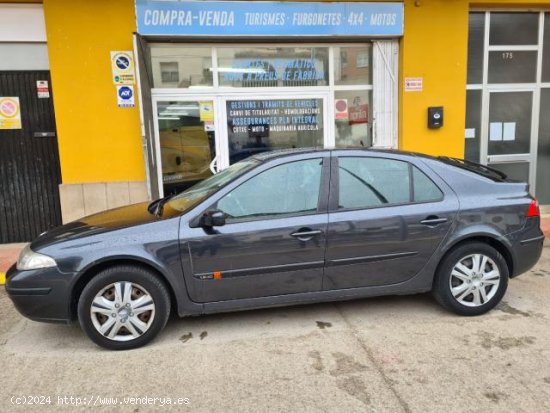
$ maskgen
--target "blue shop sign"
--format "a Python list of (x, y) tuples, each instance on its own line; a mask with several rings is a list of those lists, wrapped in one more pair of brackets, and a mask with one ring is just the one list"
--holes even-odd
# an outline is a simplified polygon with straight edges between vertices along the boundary
[(176, 36), (243, 36), (250, 37), (273, 36), (339, 36), (343, 37), (358, 36), (401, 36), (403, 32), (403, 4), (396, 2), (385, 3), (363, 2), (335, 2), (331, 3), (299, 2), (229, 1), (177, 1), (155, 0), (136, 0), (136, 11), (138, 32), (143, 35)]

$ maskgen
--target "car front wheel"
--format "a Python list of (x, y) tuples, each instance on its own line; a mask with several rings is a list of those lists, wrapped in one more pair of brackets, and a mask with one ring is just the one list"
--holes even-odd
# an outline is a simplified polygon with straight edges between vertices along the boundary
[(473, 242), (460, 245), (449, 253), (443, 260), (436, 275), (433, 291), (434, 295), (438, 302), (448, 309), (458, 314), (471, 316), (485, 313), (493, 308), (500, 302), (506, 291), (508, 282), (509, 274), (507, 263), (502, 255), (490, 245), (478, 242)]
[(155, 274), (144, 268), (129, 266), (113, 266), (98, 273), (85, 287), (80, 297), (78, 305), (78, 316), (81, 327), (93, 342), (103, 347), (114, 350), (124, 350), (140, 347), (151, 341), (163, 328), (167, 322), (170, 310), (170, 296), (164, 284)]

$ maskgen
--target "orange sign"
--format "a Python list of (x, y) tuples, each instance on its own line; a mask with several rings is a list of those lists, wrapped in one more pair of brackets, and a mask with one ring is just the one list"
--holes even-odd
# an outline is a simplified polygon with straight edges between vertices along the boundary
[(349, 123), (351, 124), (368, 123), (368, 105), (364, 104), (366, 105), (363, 105), (351, 106), (349, 110)]

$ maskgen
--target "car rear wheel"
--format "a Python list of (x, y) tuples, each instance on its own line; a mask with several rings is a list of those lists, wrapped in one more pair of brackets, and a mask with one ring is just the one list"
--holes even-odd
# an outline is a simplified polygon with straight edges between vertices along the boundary
[(438, 302), (446, 308), (458, 314), (471, 316), (483, 314), (495, 307), (500, 301), (506, 292), (509, 275), (508, 266), (503, 256), (495, 249), (487, 244), (479, 242), (472, 242), (460, 245), (447, 254), (441, 263), (434, 282), (433, 293)]
[(140, 347), (151, 341), (164, 327), (168, 319), (170, 311), (170, 296), (163, 282), (153, 273), (143, 268), (124, 265), (125, 266), (114, 266), (98, 273), (85, 287), (80, 297), (78, 305), (78, 317), (81, 326), (90, 339), (100, 346), (114, 350), (124, 350)]

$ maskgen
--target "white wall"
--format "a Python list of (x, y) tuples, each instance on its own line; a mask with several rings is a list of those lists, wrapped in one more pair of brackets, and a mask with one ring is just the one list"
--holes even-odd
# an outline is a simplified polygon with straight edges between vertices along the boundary
[(43, 7), (41, 4), (0, 4), (0, 70), (49, 70), (49, 63), (47, 50), (45, 25)]
[(43, 6), (39, 4), (0, 4), (0, 42), (46, 42), (46, 34), (44, 18)]
[(46, 43), (0, 43), (0, 70), (6, 71), (25, 70), (49, 70), (49, 61)]

